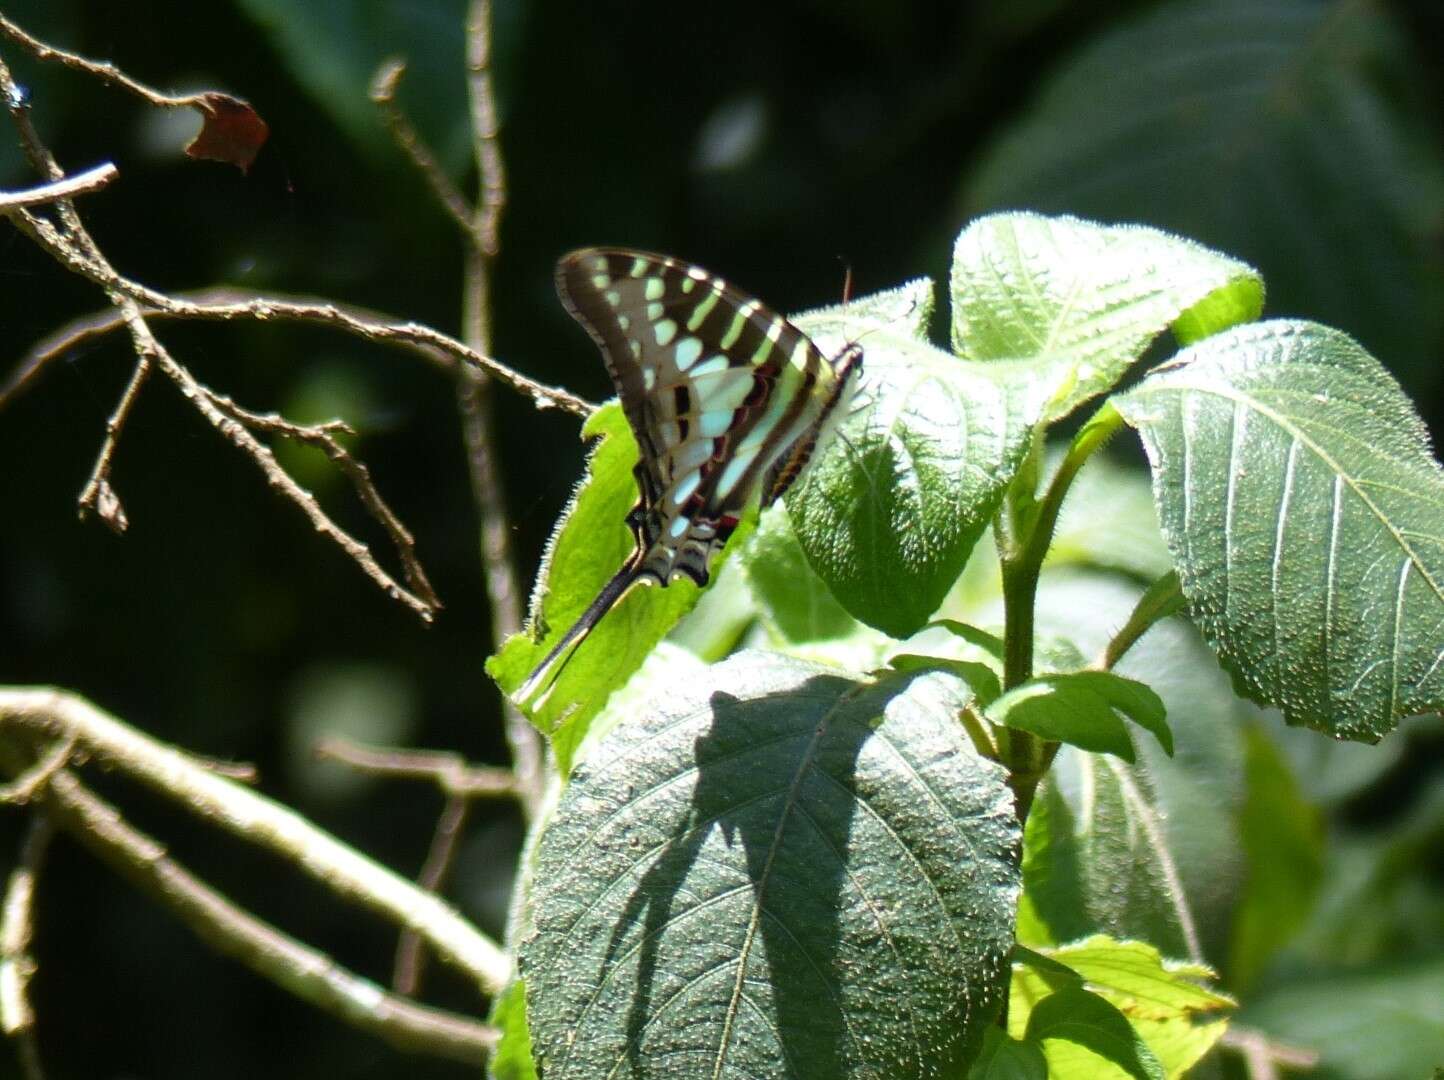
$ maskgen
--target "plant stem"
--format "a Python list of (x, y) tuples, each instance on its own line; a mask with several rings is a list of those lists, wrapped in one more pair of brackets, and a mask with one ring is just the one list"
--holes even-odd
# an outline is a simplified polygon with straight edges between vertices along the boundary
[[(1033, 503), (1030, 490), (1011, 491), (1000, 517), (1000, 545), (1005, 614), (1004, 653), (1004, 690), (1011, 689), (1031, 679), (1034, 665), (1036, 597), (1040, 573), (1055, 530), (1063, 502), (1077, 474), (1090, 456), (1122, 426), (1122, 416), (1106, 402), (1078, 433), (1037, 503)], [(1026, 820), (1033, 794), (1057, 752), (1057, 744), (1017, 729), (999, 728), (997, 741), (1000, 761), (1008, 768), (1020, 822)]]

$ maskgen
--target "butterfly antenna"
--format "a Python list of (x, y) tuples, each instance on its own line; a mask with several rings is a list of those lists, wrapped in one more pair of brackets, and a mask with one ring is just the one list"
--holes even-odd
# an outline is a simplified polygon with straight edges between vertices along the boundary
[[(513, 695), (517, 702), (528, 702), (544, 691), (549, 691), (581, 644), (600, 621), (626, 594), (641, 578), (641, 558), (634, 556), (606, 583), (594, 599)], [(566, 654), (560, 665), (555, 663)]]
[(845, 308), (850, 301), (852, 293), (853, 283), (853, 269), (851, 263), (843, 256), (839, 255), (837, 257), (844, 267), (844, 275), (841, 305)]

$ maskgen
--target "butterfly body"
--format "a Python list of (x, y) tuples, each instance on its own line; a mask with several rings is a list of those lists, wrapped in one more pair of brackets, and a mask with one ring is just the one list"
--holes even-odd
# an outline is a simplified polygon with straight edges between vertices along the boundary
[(705, 270), (672, 258), (628, 249), (588, 248), (564, 256), (557, 265), (556, 284), (561, 301), (599, 346), (640, 452), (634, 471), (639, 499), (626, 519), (635, 543), (634, 552), (517, 692), (520, 701), (533, 697), (555, 661), (582, 638), (638, 582), (665, 586), (680, 575), (706, 586), (712, 563), (751, 504), (769, 505), (787, 489), (846, 412), (837, 407), (851, 395), (861, 370), (862, 351), (855, 343), (828, 360), (799, 329), (761, 303)]

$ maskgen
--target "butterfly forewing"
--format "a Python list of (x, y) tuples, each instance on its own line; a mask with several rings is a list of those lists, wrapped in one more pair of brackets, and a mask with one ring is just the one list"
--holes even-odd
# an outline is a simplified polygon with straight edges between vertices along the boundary
[(685, 572), (700, 584), (707, 582), (707, 564), (756, 492), (775, 498), (785, 486), (782, 465), (799, 442), (806, 443), (835, 399), (847, 372), (837, 372), (800, 331), (760, 302), (706, 271), (675, 259), (624, 249), (587, 249), (567, 255), (558, 265), (558, 291), (567, 307), (600, 346), (639, 447), (639, 502), (632, 521), (639, 546), (646, 548), (643, 570), (664, 583), (672, 573)]

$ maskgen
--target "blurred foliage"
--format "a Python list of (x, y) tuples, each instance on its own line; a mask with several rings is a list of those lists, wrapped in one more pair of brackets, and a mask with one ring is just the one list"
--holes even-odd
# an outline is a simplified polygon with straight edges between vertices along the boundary
[[(698, 260), (790, 312), (837, 300), (846, 261), (862, 294), (926, 272), (943, 281), (952, 240), (968, 217), (1001, 206), (1172, 228), (1258, 266), (1269, 286), (1266, 312), (1313, 317), (1348, 330), (1395, 370), (1437, 432), (1444, 419), (1437, 372), (1444, 339), (1444, 14), (1432, 0), (1311, 0), (973, 4), (740, 0), (699, 10), (655, 3), (497, 0), (494, 50), (510, 190), (495, 301), (498, 355), (519, 368), (598, 400), (609, 393), (602, 365), (551, 294), (551, 262), (567, 248), (608, 241), (657, 248)], [(144, 729), (203, 753), (257, 762), (264, 788), (405, 873), (420, 867), (438, 804), (433, 792), (376, 782), (345, 793), (311, 777), (303, 742), (316, 725), (385, 724), (398, 738), (504, 761), (495, 695), (480, 666), (492, 646), (451, 387), (415, 359), (324, 331), (270, 326), (169, 326), (166, 342), (209, 383), (252, 408), (341, 415), (359, 431), (356, 447), (409, 527), (448, 609), (429, 631), (383, 597), (157, 379), (148, 389), (121, 444), (114, 480), (132, 524), (124, 538), (76, 521), (74, 503), (130, 365), (118, 341), (82, 349), (0, 414), (0, 681), (71, 686)], [(3, 1), (3, 11), (30, 30), (166, 88), (217, 87), (253, 101), (273, 135), (249, 176), (179, 154), (190, 131), (119, 93), (0, 45), (30, 93), (35, 123), (69, 169), (115, 160), (121, 179), (81, 207), (109, 256), (133, 277), (176, 290), (219, 282), (335, 297), (453, 330), (459, 314), (459, 240), (373, 118), (366, 85), (381, 60), (403, 53), (411, 65), (400, 96), (457, 180), (469, 183), (460, 0)], [(1308, 802), (1322, 810), (1326, 844), (1318, 903), (1257, 978), (1253, 1024), (1320, 1049), (1329, 1078), (1422, 1075), (1426, 1058), (1384, 1058), (1343, 1037), (1362, 1025), (1400, 1056), (1439, 1032), (1444, 731), (1413, 723), (1377, 748), (1339, 748), (1263, 717)], [(468, 1069), (398, 1057), (217, 956), (63, 840), (42, 881), (36, 990), (42, 1047), (54, 1075), (460, 1077)], [(1218, 822), (1259, 803), (1240, 790), (1243, 754), (1226, 695), (1185, 699), (1205, 727), (1179, 728), (1179, 758), (1153, 765), (1170, 826), (1198, 856), (1180, 872), (1208, 898), (1200, 934), (1216, 966), (1228, 960), (1227, 883), (1248, 872)], [(367, 975), (385, 980), (392, 935), (265, 858), (126, 790), (138, 820), (204, 876)], [(500, 395), (497, 424), (516, 544), (527, 579), (583, 462), (575, 421)], [(0, 246), (6, 356), (103, 301), (8, 228)], [(501, 933), (520, 825), (509, 807), (484, 807), (459, 869), (454, 899), (489, 932)], [(345, 522), (376, 541), (343, 485), (320, 483), (319, 497)], [(1174, 693), (1221, 676), (1188, 642)], [(475, 996), (437, 974), (431, 1000), (475, 1012)], [(13, 141), (0, 139), (0, 184), (26, 182)], [(1055, 593), (1061, 622), (1094, 599)], [(18, 845), (18, 816), (6, 816), (1, 844)]]

